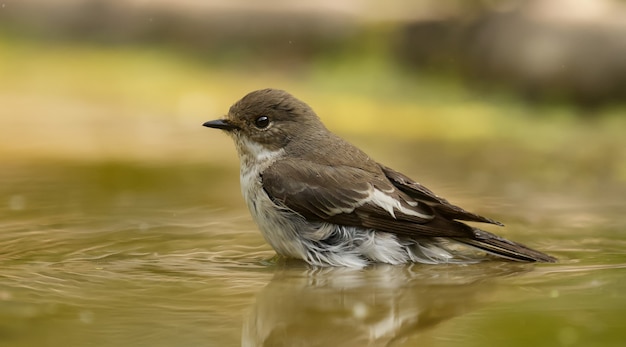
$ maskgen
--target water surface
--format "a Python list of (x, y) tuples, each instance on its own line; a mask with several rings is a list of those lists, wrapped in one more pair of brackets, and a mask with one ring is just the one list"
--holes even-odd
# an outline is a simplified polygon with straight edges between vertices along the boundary
[(621, 184), (611, 182), (570, 191), (535, 176), (512, 171), (507, 175), (494, 175), (497, 167), (469, 168), (461, 173), (445, 160), (427, 159), (429, 174), (407, 159), (395, 158), (391, 164), (412, 175), (420, 174), (441, 194), (464, 206), (506, 222), (506, 230), (493, 230), (561, 258), (558, 264), (527, 264), (492, 262), (466, 266), (450, 265), (373, 266), (361, 270), (310, 267), (299, 262), (276, 260), (251, 221), (239, 195), (237, 167), (183, 163), (155, 164), (120, 162), (76, 162), (4, 163), (0, 172), (0, 261), (0, 346), (464, 346), (622, 346), (626, 338), (623, 327), (626, 310), (626, 238)]

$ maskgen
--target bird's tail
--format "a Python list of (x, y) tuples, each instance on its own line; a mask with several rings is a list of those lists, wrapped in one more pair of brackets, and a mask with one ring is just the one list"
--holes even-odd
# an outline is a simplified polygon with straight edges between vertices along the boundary
[(533, 262), (544, 262), (553, 263), (557, 261), (557, 259), (551, 256), (536, 250), (530, 248), (520, 243), (514, 242), (477, 228), (473, 228), (474, 238), (457, 238), (454, 240), (479, 249), (491, 254), (514, 261)]

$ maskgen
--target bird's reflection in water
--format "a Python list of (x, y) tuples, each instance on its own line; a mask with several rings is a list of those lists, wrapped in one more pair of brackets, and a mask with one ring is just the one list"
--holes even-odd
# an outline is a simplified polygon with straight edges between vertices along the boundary
[(258, 295), (255, 303), (244, 320), (242, 346), (389, 346), (399, 344), (408, 337), (444, 321), (463, 314), (487, 300), (497, 282), (495, 278), (519, 274), (533, 269), (531, 265), (500, 262), (493, 262), (467, 266), (453, 265), (434, 266), (424, 265), (395, 266), (379, 265), (360, 270), (341, 268), (310, 268), (300, 264), (281, 264), (271, 281)]

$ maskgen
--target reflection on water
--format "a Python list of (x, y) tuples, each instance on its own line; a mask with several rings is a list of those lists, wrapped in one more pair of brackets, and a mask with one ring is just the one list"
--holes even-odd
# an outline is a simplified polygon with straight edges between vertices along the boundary
[(530, 266), (506, 263), (493, 263), (474, 266), (432, 266), (424, 265), (398, 266), (380, 265), (362, 270), (335, 268), (316, 268), (308, 270), (289, 267), (277, 270), (269, 284), (257, 295), (256, 302), (245, 320), (242, 339), (242, 346), (388, 346), (454, 317), (465, 313), (485, 300), (494, 289), (493, 278), (529, 271)]
[[(560, 264), (526, 265), (498, 262), (464, 266), (375, 266), (361, 270), (314, 268), (305, 265), (271, 260), (273, 254), (251, 221), (239, 195), (237, 167), (219, 168), (194, 164), (156, 165), (121, 163), (54, 163), (1, 165), (0, 180), (0, 346), (299, 346), (482, 346), (489, 345), (526, 346), (619, 346), (626, 337), (622, 328), (626, 305), (626, 283), (623, 279), (626, 257), (625, 211), (605, 196), (602, 205), (588, 195), (547, 210), (522, 206), (523, 211), (538, 217), (525, 220), (506, 211), (520, 211), (491, 205), (492, 215), (509, 222), (506, 235), (560, 257)], [(519, 198), (505, 189), (499, 191), (506, 200)]]

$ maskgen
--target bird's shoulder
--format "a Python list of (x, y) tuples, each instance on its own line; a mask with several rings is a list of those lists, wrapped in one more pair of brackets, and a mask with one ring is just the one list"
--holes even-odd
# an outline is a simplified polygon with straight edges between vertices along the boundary
[(377, 162), (361, 149), (333, 133), (323, 129), (322, 130), (308, 134), (308, 136), (300, 138), (285, 147), (285, 158), (306, 162), (321, 166), (336, 167), (347, 172), (365, 171), (383, 177), (384, 176)]

